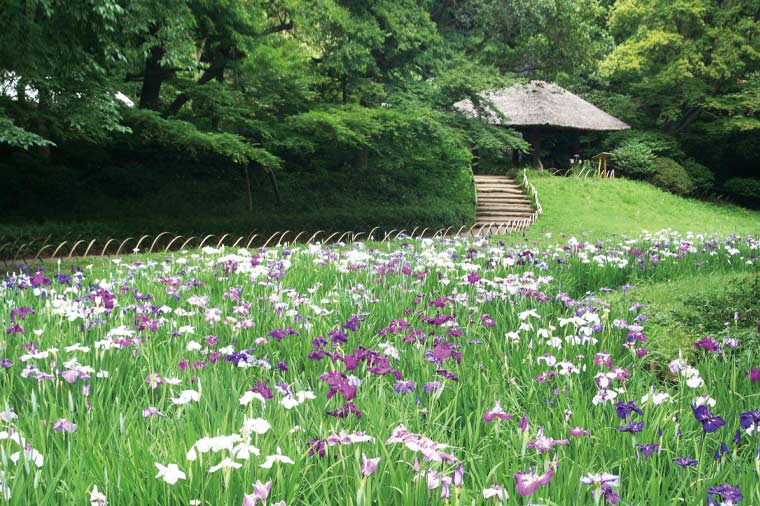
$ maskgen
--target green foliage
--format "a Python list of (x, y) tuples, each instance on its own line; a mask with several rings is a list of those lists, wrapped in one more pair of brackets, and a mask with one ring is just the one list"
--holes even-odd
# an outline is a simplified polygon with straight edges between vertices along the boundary
[(655, 155), (647, 144), (634, 140), (625, 142), (619, 147), (612, 152), (611, 163), (617, 169), (625, 176), (635, 179), (643, 179), (655, 174)]
[(754, 205), (760, 204), (760, 179), (742, 178), (731, 178), (724, 182), (723, 189), (726, 193), (735, 197), (744, 202)]
[(759, 124), (757, 115), (759, 100), (758, 87), (760, 67), (760, 25), (757, 14), (757, 1), (741, 0), (727, 4), (702, 0), (677, 1), (617, 0), (610, 9), (609, 29), (618, 44), (600, 65), (601, 76), (609, 80), (610, 89), (624, 89), (636, 99), (649, 120), (647, 126), (661, 128), (683, 140), (689, 135), (696, 155), (708, 144), (718, 146), (717, 151), (730, 150), (722, 145), (738, 133), (757, 131)]
[(148, 144), (160, 149), (171, 149), (190, 157), (196, 158), (200, 155), (206, 155), (217, 156), (236, 164), (243, 165), (254, 163), (269, 170), (277, 168), (280, 164), (280, 160), (275, 156), (261, 148), (253, 146), (242, 137), (238, 135), (226, 133), (202, 132), (193, 125), (183, 121), (162, 119), (155, 111), (143, 110), (130, 111), (127, 118), (135, 134), (126, 139), (135, 147), (139, 144)]
[(683, 166), (671, 158), (663, 157), (657, 157), (654, 162), (655, 166), (655, 172), (650, 179), (653, 184), (668, 191), (681, 195), (688, 195), (694, 192), (696, 188), (687, 171)]
[(677, 139), (670, 135), (664, 132), (653, 130), (630, 129), (611, 133), (606, 138), (605, 145), (611, 148), (627, 143), (633, 143), (646, 145), (653, 154), (657, 156), (667, 157), (677, 159), (682, 159), (685, 155)]
[(651, 350), (659, 357), (667, 358), (675, 356), (681, 351), (692, 355), (696, 353), (692, 343), (705, 336), (738, 338), (743, 346), (750, 346), (754, 351), (760, 343), (757, 339), (757, 323), (760, 319), (760, 278), (751, 273), (710, 274), (700, 271), (699, 275), (664, 282), (642, 283), (631, 292), (632, 296), (646, 305), (649, 318), (648, 325), (652, 333), (662, 335), (665, 339), (651, 340)]
[(682, 165), (688, 174), (694, 186), (694, 193), (704, 195), (712, 192), (715, 188), (715, 176), (711, 169), (692, 159), (688, 159), (682, 163)]
[(23, 129), (15, 125), (12, 119), (0, 116), (0, 144), (5, 144), (9, 146), (25, 149), (36, 146), (40, 147), (45, 146), (51, 146), (55, 145), (51, 141), (47, 140), (36, 134)]

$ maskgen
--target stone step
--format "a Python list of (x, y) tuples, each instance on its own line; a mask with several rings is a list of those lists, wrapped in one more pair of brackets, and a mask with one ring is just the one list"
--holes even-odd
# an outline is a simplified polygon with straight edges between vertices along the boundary
[(526, 220), (530, 220), (530, 216), (476, 216), (475, 223), (495, 223), (518, 222), (522, 222)]
[(502, 176), (490, 176), (486, 177), (482, 176), (475, 176), (475, 182), (481, 182), (502, 183), (506, 183), (517, 184), (515, 179)]
[(477, 221), (473, 224), (477, 227), (488, 226), (492, 226), (493, 231), (498, 227), (507, 227), (508, 231), (521, 229), (519, 225), (526, 222), (515, 222), (483, 221)]
[(530, 204), (531, 201), (527, 197), (510, 194), (497, 194), (492, 193), (488, 194), (479, 195), (477, 199), (479, 203), (480, 202), (495, 202), (512, 203), (521, 204), (525, 203)]
[(481, 182), (477, 182), (475, 185), (476, 188), (499, 188), (516, 189), (522, 191), (522, 189), (519, 185), (510, 183), (503, 183)]
[(478, 192), (491, 193), (497, 193), (501, 192), (508, 193), (518, 193), (523, 196), (524, 194), (521, 188), (503, 185), (490, 185), (488, 186), (478, 186), (475, 188)]
[(494, 188), (490, 188), (482, 189), (480, 188), (476, 190), (478, 194), (486, 195), (507, 196), (520, 196), (525, 197), (525, 194), (521, 190), (515, 189)]
[(514, 206), (492, 205), (478, 205), (477, 207), (476, 214), (491, 213), (496, 212), (513, 213), (531, 213), (534, 211), (532, 207), (528, 206)]
[(496, 216), (500, 217), (507, 216), (529, 216), (533, 214), (533, 210), (505, 210), (500, 209), (496, 210), (476, 210), (476, 217), (492, 217)]

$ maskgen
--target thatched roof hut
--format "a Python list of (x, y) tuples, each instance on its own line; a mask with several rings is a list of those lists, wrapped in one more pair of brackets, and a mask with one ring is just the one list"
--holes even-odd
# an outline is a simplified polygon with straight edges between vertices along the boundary
[(499, 90), (483, 92), (480, 112), (469, 99), (454, 103), (455, 109), (465, 114), (473, 116), (482, 116), (484, 120), (492, 124), (508, 126), (523, 131), (533, 146), (533, 167), (542, 168), (540, 157), (540, 131), (546, 129), (589, 131), (608, 131), (629, 129), (630, 126), (570, 92), (555, 84), (542, 81), (532, 81), (527, 84), (520, 84)]

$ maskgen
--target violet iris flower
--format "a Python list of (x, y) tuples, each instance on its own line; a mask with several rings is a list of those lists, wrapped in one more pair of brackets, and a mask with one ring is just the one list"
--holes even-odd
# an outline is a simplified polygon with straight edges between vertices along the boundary
[(583, 428), (579, 427), (575, 427), (568, 432), (570, 436), (575, 438), (579, 438), (583, 436), (590, 437), (590, 432), (587, 430)]
[(753, 426), (757, 431), (760, 427), (760, 410), (740, 413), (740, 426), (746, 430)]
[(711, 413), (706, 405), (698, 406), (692, 405), (695, 418), (702, 423), (703, 428), (705, 432), (710, 433), (714, 432), (726, 423), (724, 419)]
[(503, 410), (502, 406), (499, 400), (496, 399), (494, 409), (485, 411), (483, 417), (483, 421), (487, 423), (491, 422), (497, 419), (500, 420), (509, 420), (513, 418), (510, 414)]
[(729, 450), (726, 443), (725, 442), (721, 442), (721, 444), (719, 448), (715, 451), (714, 458), (716, 461), (719, 460), (725, 455), (729, 453)]
[(53, 424), (53, 428), (54, 432), (59, 432), (70, 433), (76, 431), (77, 425), (66, 419), (62, 418)]
[(272, 481), (270, 480), (265, 484), (258, 480), (253, 486), (253, 494), (245, 494), (243, 501), (242, 506), (256, 506), (259, 500), (265, 505), (272, 486)]
[(638, 433), (642, 431), (644, 426), (644, 422), (640, 422), (634, 423), (629, 422), (627, 426), (618, 426), (617, 429), (621, 432)]
[(640, 443), (635, 445), (641, 455), (648, 458), (654, 453), (659, 451), (659, 443), (644, 444), (646, 443)]
[(698, 464), (698, 460), (693, 460), (687, 455), (686, 457), (672, 458), (673, 462), (682, 467), (694, 467)]
[(567, 445), (570, 443), (568, 439), (558, 440), (554, 440), (553, 438), (544, 436), (544, 428), (540, 427), (536, 435), (536, 439), (527, 443), (527, 447), (535, 449), (539, 452), (547, 452), (552, 450), (556, 445)]
[(596, 501), (602, 494), (606, 501), (612, 504), (618, 504), (620, 501), (620, 496), (611, 488), (620, 486), (620, 476), (605, 473), (599, 474), (590, 474), (584, 477), (580, 478), (581, 483), (593, 486), (592, 495)]
[(361, 471), (363, 477), (368, 477), (372, 475), (376, 472), (378, 465), (381, 459), (379, 458), (367, 458), (365, 454), (362, 454), (362, 458)]
[(397, 380), (393, 388), (396, 393), (402, 394), (406, 394), (415, 391), (416, 386), (414, 382), (410, 380), (406, 381), (402, 380)]
[(738, 487), (725, 483), (724, 483), (716, 487), (710, 487), (707, 492), (708, 498), (708, 506), (733, 506), (743, 499), (743, 495)]
[(519, 495), (524, 497), (533, 495), (539, 486), (548, 485), (554, 477), (554, 470), (550, 469), (541, 475), (534, 473), (532, 467), (530, 472), (526, 473), (522, 471), (518, 471), (514, 476), (516, 486), (516, 490)]
[(704, 338), (694, 343), (694, 347), (698, 350), (703, 350), (709, 352), (721, 353), (720, 343), (716, 341), (710, 337), (704, 337)]
[(626, 419), (633, 411), (641, 416), (645, 415), (642, 410), (636, 406), (634, 400), (629, 402), (620, 402), (616, 403), (616, 413), (618, 417), (622, 419)]
[(142, 411), (142, 414), (143, 418), (147, 418), (152, 416), (161, 417), (166, 417), (166, 415), (160, 411), (155, 407), (148, 407)]

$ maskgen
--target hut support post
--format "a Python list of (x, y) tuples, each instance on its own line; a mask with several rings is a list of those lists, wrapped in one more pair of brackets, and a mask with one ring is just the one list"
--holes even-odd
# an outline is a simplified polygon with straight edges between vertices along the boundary
[(541, 140), (541, 133), (539, 129), (530, 129), (527, 133), (528, 140), (532, 147), (532, 164), (534, 169), (543, 170), (543, 165), (540, 158)]

